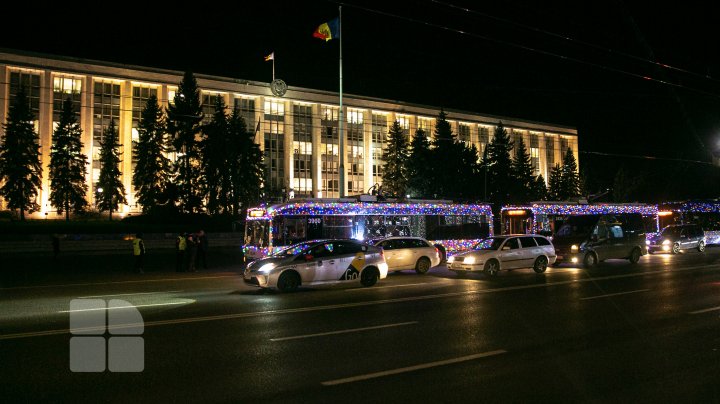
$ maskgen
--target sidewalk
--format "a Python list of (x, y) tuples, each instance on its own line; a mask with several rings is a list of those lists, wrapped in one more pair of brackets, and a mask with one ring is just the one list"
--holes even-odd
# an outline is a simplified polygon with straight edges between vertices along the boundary
[(238, 247), (211, 247), (207, 254), (208, 269), (199, 268), (197, 273), (175, 272), (176, 258), (174, 249), (148, 250), (144, 260), (144, 274), (139, 274), (134, 271), (134, 259), (131, 249), (122, 254), (115, 252), (61, 252), (57, 259), (53, 258), (52, 253), (33, 253), (25, 252), (0, 254), (0, 261), (2, 265), (0, 272), (0, 288), (16, 287), (49, 284), (99, 282), (160, 278), (172, 275), (187, 276), (202, 276), (202, 274), (239, 273), (243, 269), (242, 253)]

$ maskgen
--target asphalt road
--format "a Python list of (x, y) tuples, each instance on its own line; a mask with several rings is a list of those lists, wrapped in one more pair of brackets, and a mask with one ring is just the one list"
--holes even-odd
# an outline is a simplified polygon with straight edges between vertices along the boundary
[[(395, 273), (371, 288), (340, 286), (305, 289), (289, 294), (265, 292), (244, 285), (237, 273), (218, 271), (182, 274), (163, 272), (115, 277), (108, 283), (96, 276), (67, 282), (34, 280), (29, 284), (0, 288), (0, 400), (4, 402), (455, 402), (720, 402), (720, 247), (702, 253), (644, 256), (636, 266), (623, 261), (608, 262), (590, 271), (563, 265), (538, 276), (531, 269), (502, 272), (492, 280), (479, 273), (460, 278), (443, 267), (435, 267), (427, 274)], [(140, 335), (144, 349), (141, 372), (71, 372), (70, 367), (70, 341), (73, 336), (70, 332), (70, 316), (86, 316), (107, 310), (71, 312), (71, 300), (76, 299), (120, 299), (135, 305), (145, 323)], [(105, 339), (127, 337), (121, 325), (100, 336)]]

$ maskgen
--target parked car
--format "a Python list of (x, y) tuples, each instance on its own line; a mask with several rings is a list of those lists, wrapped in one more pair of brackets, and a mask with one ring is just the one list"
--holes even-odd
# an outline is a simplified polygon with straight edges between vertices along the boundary
[(426, 273), (429, 269), (440, 264), (441, 260), (441, 256), (438, 248), (425, 239), (417, 237), (389, 237), (378, 240), (374, 240), (373, 244), (383, 249), (389, 271), (396, 271), (414, 269), (417, 273), (422, 274)]
[(366, 287), (372, 286), (380, 279), (387, 277), (388, 267), (381, 248), (362, 243), (355, 240), (332, 240), (308, 241), (292, 245), (269, 256), (252, 262), (246, 267), (243, 277), (246, 284), (266, 288), (276, 288), (281, 291), (292, 291), (303, 285), (331, 284), (349, 282), (357, 282)]
[(627, 259), (633, 264), (638, 262), (641, 256), (647, 253), (645, 227), (642, 215), (638, 213), (622, 213), (618, 214), (595, 214), (568, 216), (552, 239), (557, 255), (556, 265), (563, 262), (580, 263), (586, 267), (591, 267), (602, 261), (609, 259)]
[(650, 253), (657, 252), (669, 252), (676, 254), (684, 250), (692, 249), (696, 249), (700, 252), (704, 252), (706, 244), (705, 234), (701, 226), (696, 224), (684, 224), (682, 225), (670, 225), (666, 227), (658, 234), (647, 239), (648, 250)]
[(501, 270), (521, 268), (531, 268), (538, 273), (542, 273), (546, 271), (548, 265), (554, 263), (556, 259), (554, 246), (547, 237), (538, 235), (509, 235), (486, 238), (480, 241), (470, 250), (448, 257), (448, 268), (459, 274), (470, 272), (483, 271), (490, 276), (494, 276)]

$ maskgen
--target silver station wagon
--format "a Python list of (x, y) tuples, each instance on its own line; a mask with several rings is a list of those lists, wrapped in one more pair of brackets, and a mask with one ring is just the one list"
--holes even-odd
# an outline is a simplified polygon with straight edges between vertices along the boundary
[(440, 264), (441, 260), (438, 248), (425, 239), (417, 237), (401, 237), (397, 236), (374, 241), (372, 244), (383, 248), (386, 261), (390, 272), (395, 271), (413, 269), (420, 274), (424, 274), (431, 268)]
[(451, 256), (448, 260), (448, 268), (459, 274), (482, 271), (491, 276), (495, 276), (499, 270), (522, 268), (533, 268), (536, 273), (544, 273), (548, 265), (554, 263), (556, 259), (555, 249), (549, 239), (543, 236), (535, 235), (507, 235), (484, 239), (479, 242), (470, 250)]
[(348, 283), (357, 282), (364, 286), (372, 286), (380, 279), (387, 278), (388, 267), (381, 248), (361, 243), (355, 240), (316, 240), (296, 244), (279, 251), (268, 257), (251, 262), (245, 269), (243, 277), (245, 283), (263, 288), (276, 288), (281, 291), (292, 291), (303, 285), (310, 285)]

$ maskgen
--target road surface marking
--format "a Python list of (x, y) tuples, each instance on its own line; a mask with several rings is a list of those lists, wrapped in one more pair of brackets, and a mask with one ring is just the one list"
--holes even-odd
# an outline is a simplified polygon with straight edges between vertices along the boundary
[(649, 291), (649, 289), (645, 289), (641, 290), (638, 290), (623, 292), (608, 294), (595, 296), (580, 298), (580, 300), (588, 300), (615, 296), (644, 292)]
[[(615, 275), (605, 277), (580, 279), (529, 285), (490, 289), (485, 289), (418, 296), (351, 303), (288, 309), (240, 313), (210, 316), (206, 316), (145, 322), (145, 327), (192, 323), (197, 322), (226, 320), (259, 317), (265, 316), (329, 310), (376, 305), (425, 300), (503, 292), (527, 289), (544, 288), (563, 285), (584, 283), (605, 280), (644, 276), (663, 275), (673, 272), (681, 272), (696, 269), (706, 269), (719, 268), (715, 266), (701, 266), (662, 271)], [(4, 340), (53, 335), (70, 334), (69, 328), (43, 331), (8, 334), (0, 334), (0, 340)], [(114, 325), (114, 329), (137, 327), (137, 324)]]
[(367, 327), (336, 331), (304, 335), (288, 337), (276, 338), (272, 338), (269, 340), (275, 342), (280, 341), (308, 338), (331, 335), (348, 333), (379, 329), (409, 325), (418, 323), (418, 321), (410, 321), (412, 322), (407, 322), (384, 325)]
[(720, 311), (720, 307), (715, 307), (711, 308), (695, 311), (690, 312), (689, 314), (700, 314), (708, 312), (716, 311)]
[(163, 306), (184, 304), (188, 304), (188, 302), (169, 302), (165, 303), (161, 303), (138, 305), (121, 306), (109, 307), (103, 307), (87, 309), (83, 309), (69, 310), (58, 311), (58, 313), (64, 313), (85, 312), (90, 311), (109, 310), (120, 309), (133, 308), (146, 307)]
[(148, 279), (126, 281), (106, 282), (86, 283), (66, 284), (55, 284), (31, 286), (8, 287), (0, 288), (0, 290), (31, 289), (46, 288), (68, 287), (79, 286), (111, 285), (114, 284), (141, 283), (171, 281), (179, 281), (203, 279), (212, 279), (234, 277), (241, 279), (241, 275), (235, 274), (230, 275), (212, 276), (194, 277), (172, 278)]
[(331, 386), (376, 378), (404, 373), (441, 366), (473, 360), (481, 358), (493, 356), (508, 352), (504, 350), (496, 350), (493, 351), (446, 360), (433, 362), (407, 367), (384, 371), (362, 375), (322, 382), (321, 384), (325, 386)]
[(100, 298), (104, 297), (125, 296), (132, 296), (139, 295), (156, 294), (175, 293), (184, 292), (181, 290), (176, 290), (172, 291), (164, 291), (150, 292), (134, 293), (116, 294), (100, 295), (88, 296), (84, 296), (78, 297), (79, 299), (88, 298)]
[(346, 291), (365, 291), (381, 289), (388, 288), (395, 288), (413, 286), (424, 285), (428, 286), (432, 286), (434, 284), (430, 283), (413, 283), (409, 284), (394, 285), (386, 286), (378, 286), (370, 288), (362, 288), (346, 289)]

